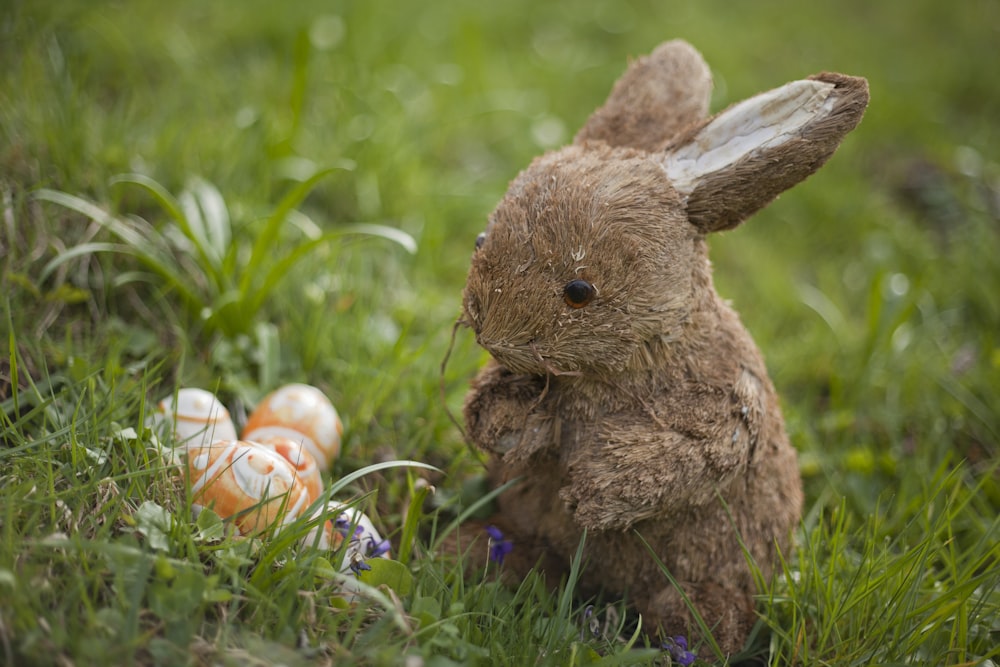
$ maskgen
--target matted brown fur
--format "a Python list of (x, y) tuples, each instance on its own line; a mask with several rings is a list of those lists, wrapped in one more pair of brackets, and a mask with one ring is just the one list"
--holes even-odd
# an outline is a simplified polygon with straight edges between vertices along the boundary
[[(704, 618), (724, 651), (740, 650), (754, 622), (753, 582), (739, 538), (766, 578), (773, 572), (776, 549), (788, 550), (790, 533), (800, 518), (802, 494), (795, 452), (788, 442), (777, 398), (760, 353), (737, 316), (714, 291), (704, 234), (733, 227), (819, 167), (861, 118), (869, 96), (864, 79), (824, 73), (794, 89), (811, 98), (803, 109), (752, 101), (749, 125), (764, 117), (763, 140), (730, 137), (723, 128), (746, 109), (705, 119), (711, 87), (710, 72), (698, 52), (682, 41), (672, 41), (630, 65), (604, 106), (593, 114), (572, 145), (539, 157), (511, 183), (474, 252), (463, 299), (463, 320), (494, 358), (474, 379), (463, 410), (470, 439), (491, 456), (491, 472), (496, 484), (519, 477), (522, 481), (501, 496), (495, 521), (515, 543), (504, 569), (518, 577), (537, 564), (555, 581), (566, 571), (586, 528), (585, 568), (580, 581), (581, 592), (627, 595), (649, 628), (698, 637), (687, 608), (639, 537), (648, 542)], [(574, 308), (565, 287), (577, 279), (593, 285), (593, 300)], [(712, 159), (690, 159), (704, 148)], [(671, 181), (667, 173), (682, 174), (684, 183)], [(773, 132), (765, 114), (777, 113)]]

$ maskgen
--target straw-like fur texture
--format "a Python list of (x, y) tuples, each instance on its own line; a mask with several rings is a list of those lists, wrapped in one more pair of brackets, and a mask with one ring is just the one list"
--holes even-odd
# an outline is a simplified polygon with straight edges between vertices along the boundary
[(539, 157), (513, 181), (475, 249), (463, 298), (463, 319), (493, 358), (474, 380), (463, 411), (471, 440), (489, 454), (496, 484), (518, 477), (522, 481), (500, 497), (496, 522), (515, 543), (504, 569), (517, 576), (538, 564), (555, 580), (566, 570), (586, 528), (585, 569), (580, 584), (582, 592), (627, 595), (649, 629), (699, 636), (684, 603), (643, 543), (644, 539), (682, 587), (726, 652), (740, 650), (755, 620), (752, 597), (755, 589), (743, 546), (767, 578), (801, 515), (802, 493), (795, 453), (787, 439), (777, 397), (760, 354), (735, 313), (714, 292), (704, 234), (731, 228), (819, 168), (860, 120), (869, 97), (865, 80), (829, 73), (776, 89), (706, 120), (711, 78), (702, 57), (685, 42), (672, 41), (632, 63), (603, 106), (593, 114), (572, 145)]

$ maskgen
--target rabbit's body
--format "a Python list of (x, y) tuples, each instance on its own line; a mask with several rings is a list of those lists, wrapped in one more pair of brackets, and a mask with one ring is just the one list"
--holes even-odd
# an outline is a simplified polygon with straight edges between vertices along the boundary
[[(704, 234), (734, 225), (816, 169), (860, 118), (868, 94), (862, 80), (833, 75), (780, 88), (758, 113), (752, 108), (703, 122), (710, 80), (700, 56), (685, 44), (672, 41), (633, 65), (571, 145), (538, 158), (514, 180), (477, 246), (465, 291), (463, 319), (494, 358), (475, 379), (464, 409), (470, 438), (493, 456), (494, 481), (522, 480), (500, 497), (498, 520), (515, 543), (509, 567), (520, 574), (538, 563), (554, 578), (566, 571), (586, 529), (583, 591), (625, 594), (644, 617), (644, 626), (675, 634), (696, 633), (683, 599), (663, 573), (658, 558), (689, 597), (725, 651), (739, 650), (753, 623), (753, 582), (744, 547), (766, 578), (772, 571), (776, 548), (784, 549), (801, 510), (802, 496), (795, 454), (786, 436), (777, 398), (760, 354), (735, 313), (715, 294)], [(763, 145), (727, 146), (727, 121), (745, 134), (764, 133)], [(778, 131), (772, 131), (766, 114), (777, 113)]]

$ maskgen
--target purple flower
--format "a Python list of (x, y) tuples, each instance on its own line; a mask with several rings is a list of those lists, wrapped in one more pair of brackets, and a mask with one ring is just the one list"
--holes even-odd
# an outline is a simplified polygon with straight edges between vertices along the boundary
[(489, 525), (484, 528), (490, 537), (489, 544), (489, 560), (495, 562), (499, 565), (502, 565), (505, 556), (513, 550), (513, 542), (504, 538), (502, 531), (494, 525)]
[(661, 644), (661, 648), (669, 652), (672, 661), (684, 667), (687, 667), (694, 663), (696, 656), (692, 652), (688, 651), (688, 644), (685, 636), (676, 636), (667, 639)]
[(391, 545), (389, 539), (385, 539), (380, 542), (376, 543), (371, 539), (368, 549), (368, 557), (372, 558), (375, 557), (379, 557), (386, 553), (391, 549)]
[[(334, 528), (345, 538), (349, 538), (352, 521), (346, 514), (341, 514), (334, 520)], [(357, 523), (354, 528), (353, 535), (350, 539), (352, 541), (360, 541), (361, 538), (364, 532), (364, 527)]]
[(361, 571), (371, 571), (371, 566), (366, 563), (363, 558), (358, 555), (352, 558), (352, 561), (349, 567), (355, 575), (360, 575)]

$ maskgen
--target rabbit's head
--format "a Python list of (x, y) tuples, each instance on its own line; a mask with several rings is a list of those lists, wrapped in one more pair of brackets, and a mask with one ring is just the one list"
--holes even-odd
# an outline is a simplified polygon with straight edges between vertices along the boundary
[(820, 167), (860, 119), (869, 98), (865, 80), (827, 73), (761, 94), (705, 120), (711, 85), (707, 66), (693, 48), (675, 40), (632, 64), (616, 85), (605, 105), (591, 116), (572, 145), (539, 157), (513, 181), (476, 243), (463, 301), (463, 322), (474, 329), (478, 342), (511, 371), (534, 374), (615, 374), (648, 364), (648, 343), (681, 339), (690, 314), (713, 300), (704, 237), (710, 232), (733, 227)]

